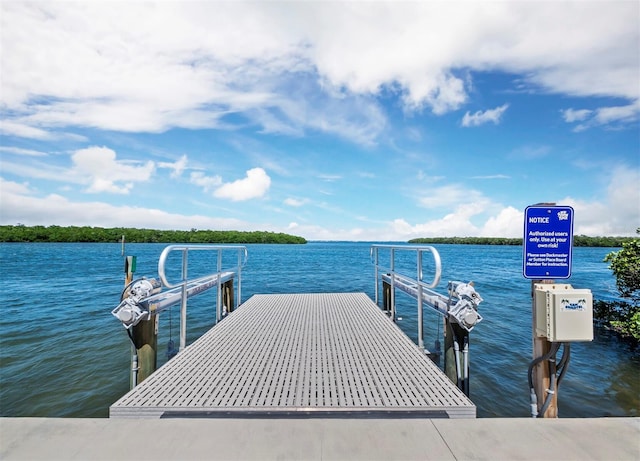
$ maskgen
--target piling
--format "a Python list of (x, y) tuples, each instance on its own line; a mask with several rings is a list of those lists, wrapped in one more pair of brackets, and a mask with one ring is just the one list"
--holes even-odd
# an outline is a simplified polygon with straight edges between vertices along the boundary
[[(131, 388), (134, 387), (145, 379), (157, 369), (157, 346), (158, 324), (158, 316), (151, 314), (149, 319), (140, 321), (137, 325), (132, 326), (129, 333), (132, 343)], [(125, 287), (129, 287), (133, 280), (133, 274), (136, 269), (136, 256), (127, 256), (125, 259)], [(127, 292), (122, 294), (126, 296)]]
[(396, 320), (395, 294), (395, 290), (391, 283), (383, 279), (383, 286), (382, 284), (383, 294), (383, 310), (394, 323)]
[(470, 395), (469, 382), (469, 365), (468, 356), (469, 332), (456, 323), (449, 320), (446, 316), (444, 322), (445, 326), (444, 331), (444, 371), (448, 378), (461, 390), (468, 396)]
[(230, 279), (222, 284), (221, 288), (222, 292), (222, 300), (223, 310), (225, 313), (229, 313), (233, 312), (235, 304), (234, 303), (234, 290), (233, 279)]
[[(537, 406), (538, 412), (541, 410), (549, 391), (551, 382), (551, 376), (556, 374), (555, 363), (555, 355), (549, 360), (543, 360), (534, 367), (532, 374), (535, 392), (537, 397)], [(553, 343), (548, 341), (546, 337), (538, 337), (536, 333), (536, 304), (534, 296), (534, 286), (536, 283), (541, 284), (553, 284), (555, 280), (532, 280), (531, 285), (532, 309), (532, 331), (533, 353), (533, 359), (544, 356), (550, 352)], [(557, 391), (557, 385), (551, 397), (551, 402), (544, 414), (538, 414), (538, 417), (551, 418), (558, 418)]]
[(157, 347), (158, 325), (158, 315), (151, 315), (149, 320), (145, 320), (141, 321), (136, 325), (131, 328), (132, 332), (132, 339), (135, 349), (135, 354), (137, 357), (137, 376), (135, 384), (136, 385), (143, 381), (155, 371), (157, 367)]

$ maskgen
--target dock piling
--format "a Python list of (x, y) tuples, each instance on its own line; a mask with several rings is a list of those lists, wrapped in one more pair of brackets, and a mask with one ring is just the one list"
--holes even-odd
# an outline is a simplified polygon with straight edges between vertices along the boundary
[(234, 309), (234, 289), (233, 278), (222, 284), (222, 301), (223, 311), (224, 315), (231, 313)]
[(141, 321), (136, 325), (131, 328), (131, 333), (132, 339), (135, 349), (135, 354), (137, 365), (135, 372), (135, 382), (132, 383), (132, 387), (140, 383), (154, 372), (157, 367), (157, 347), (158, 325), (158, 315), (151, 315), (149, 319)]
[[(556, 371), (555, 360), (555, 353), (552, 360), (544, 360), (534, 366), (532, 373), (535, 392), (537, 399), (537, 412), (541, 410), (548, 395), (551, 394), (551, 398), (550, 403), (543, 414), (538, 414), (538, 417), (549, 418), (558, 418), (557, 393), (557, 389), (553, 389), (553, 393), (550, 393), (551, 387), (551, 375), (555, 376)], [(533, 359), (546, 356), (551, 353), (552, 343), (545, 337), (539, 337), (536, 333), (536, 328), (537, 308), (534, 296), (535, 291), (534, 287), (535, 283), (552, 284), (556, 281), (544, 279), (546, 280), (531, 280), (531, 287), (532, 309), (532, 325)]]
[(470, 391), (469, 386), (469, 363), (468, 358), (469, 332), (456, 323), (451, 321), (448, 317), (444, 317), (444, 322), (445, 326), (444, 331), (445, 338), (444, 339), (445, 344), (444, 349), (444, 367), (445, 373), (454, 384), (468, 396)]

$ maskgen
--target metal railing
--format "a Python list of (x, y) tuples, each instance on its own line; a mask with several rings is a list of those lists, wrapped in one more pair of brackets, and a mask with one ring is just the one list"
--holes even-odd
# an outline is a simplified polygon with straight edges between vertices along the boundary
[[(424, 292), (437, 286), (440, 281), (442, 272), (441, 258), (437, 250), (433, 246), (387, 245), (372, 245), (370, 252), (375, 268), (375, 303), (379, 303), (379, 280), (383, 279), (381, 275), (386, 275), (391, 286), (390, 295), (391, 318), (394, 322), (396, 318), (395, 305), (395, 287), (399, 284), (414, 286), (416, 291), (418, 322), (418, 346), (424, 349), (423, 306)], [(396, 270), (396, 255), (400, 252), (410, 252), (415, 253), (415, 278)], [(435, 264), (433, 277), (429, 283), (424, 281), (424, 256), (426, 252), (431, 255)], [(389, 252), (388, 268), (380, 264), (380, 250)]]
[[(158, 263), (158, 272), (160, 280), (165, 287), (172, 289), (180, 289), (181, 293), (180, 299), (181, 303), (180, 318), (180, 350), (182, 351), (186, 346), (187, 312), (187, 298), (211, 288), (215, 285), (217, 289), (216, 322), (220, 321), (223, 315), (222, 302), (222, 285), (225, 281), (230, 280), (237, 276), (237, 295), (234, 300), (236, 309), (242, 302), (242, 268), (246, 263), (248, 255), (246, 247), (242, 246), (196, 245), (170, 245), (165, 248), (161, 254)], [(188, 274), (188, 254), (193, 251), (209, 251), (217, 253), (216, 262), (216, 271), (200, 277), (189, 279)], [(165, 268), (169, 255), (176, 251), (181, 252), (181, 273), (179, 282), (170, 282), (166, 275)], [(223, 268), (223, 252), (233, 252), (237, 252), (237, 263), (229, 268)]]
[[(432, 246), (388, 245), (372, 245), (371, 254), (375, 268), (375, 303), (379, 304), (379, 283), (381, 279), (388, 288), (388, 295), (389, 314), (392, 320), (396, 321), (395, 292), (396, 288), (417, 300), (418, 345), (424, 349), (423, 328), (423, 306), (426, 306), (457, 324), (464, 330), (470, 332), (476, 324), (482, 321), (482, 316), (477, 312), (478, 304), (483, 300), (475, 290), (472, 282), (466, 283), (455, 281), (449, 281), (447, 285), (447, 296), (433, 290), (440, 281), (442, 273), (442, 266), (440, 256), (437, 250)], [(402, 268), (398, 270), (396, 257), (399, 252), (415, 252), (415, 262), (414, 277), (406, 272), (407, 264), (406, 257)], [(429, 253), (434, 260), (433, 277), (429, 282), (424, 280), (424, 253)], [(380, 250), (387, 251), (388, 266), (380, 263)]]

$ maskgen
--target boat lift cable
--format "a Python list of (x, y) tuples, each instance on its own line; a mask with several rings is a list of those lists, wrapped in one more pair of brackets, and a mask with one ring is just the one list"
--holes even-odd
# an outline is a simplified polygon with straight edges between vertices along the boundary
[[(549, 388), (546, 390), (547, 394), (545, 398), (544, 402), (538, 414), (544, 415), (549, 407), (557, 390), (557, 376), (555, 367), (556, 359), (556, 352), (548, 359), (549, 375)], [(559, 344), (555, 351), (559, 350)]]
[[(531, 415), (535, 418), (545, 414), (551, 403), (554, 395), (557, 391), (568, 369), (571, 355), (569, 342), (554, 342), (547, 353), (531, 361), (528, 368), (528, 382), (530, 390), (531, 402)], [(548, 361), (550, 382), (549, 383), (549, 388), (543, 404), (539, 411), (537, 408), (537, 398), (533, 381), (533, 371), (536, 366), (544, 361)], [(563, 353), (561, 358), (555, 367), (553, 366), (556, 362), (556, 356), (561, 346), (563, 346)]]
[(569, 366), (571, 354), (570, 349), (571, 343), (567, 341), (564, 345), (563, 353), (562, 357), (558, 366), (560, 369), (557, 382), (558, 388), (567, 371)]

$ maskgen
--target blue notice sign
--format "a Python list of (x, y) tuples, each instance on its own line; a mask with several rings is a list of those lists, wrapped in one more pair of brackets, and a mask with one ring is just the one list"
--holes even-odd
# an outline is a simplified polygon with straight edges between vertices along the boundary
[(525, 278), (536, 279), (570, 278), (571, 274), (572, 246), (573, 232), (573, 209), (568, 206), (536, 206), (528, 206), (525, 211), (524, 239), (523, 250), (523, 273)]

